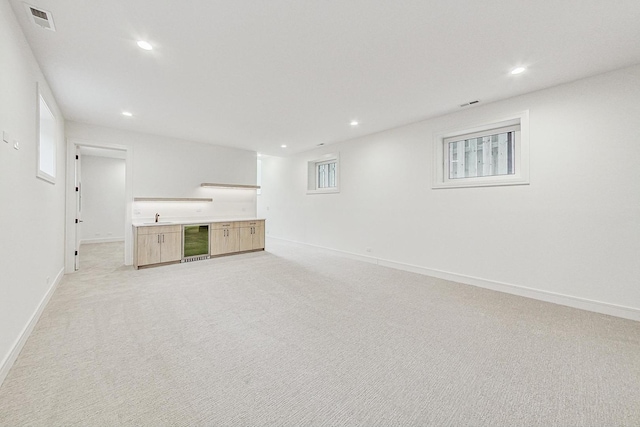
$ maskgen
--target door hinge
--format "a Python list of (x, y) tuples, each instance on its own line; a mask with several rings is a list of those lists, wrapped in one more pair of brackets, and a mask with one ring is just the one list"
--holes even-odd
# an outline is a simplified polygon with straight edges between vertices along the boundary
[(78, 251), (75, 251), (74, 255), (77, 256), (78, 255)]
[(76, 224), (80, 222), (79, 221), (76, 217), (75, 222)]
[(76, 154), (75, 159), (78, 160), (79, 158), (78, 154), (77, 156)]
[(79, 191), (79, 187), (76, 186), (75, 189), (76, 193), (77, 192)]

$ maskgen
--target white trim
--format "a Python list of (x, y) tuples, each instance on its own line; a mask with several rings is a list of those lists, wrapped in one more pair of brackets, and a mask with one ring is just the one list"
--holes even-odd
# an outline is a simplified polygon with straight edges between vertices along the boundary
[(114, 238), (101, 238), (85, 239), (81, 239), (80, 241), (80, 245), (84, 244), (103, 243), (124, 242), (124, 237), (118, 237)]
[(334, 187), (330, 188), (325, 188), (314, 190), (307, 190), (306, 194), (310, 195), (317, 194), (323, 194), (338, 193), (341, 191), (340, 190)]
[(640, 309), (626, 306), (619, 305), (558, 293), (536, 289), (518, 285), (495, 281), (454, 273), (393, 261), (358, 254), (271, 236), (267, 238), (279, 240), (314, 248), (353, 259), (396, 269), (420, 274), (505, 293), (533, 299), (570, 307), (640, 322)]
[(65, 268), (66, 273), (71, 273), (75, 272), (74, 266), (75, 236), (75, 224), (76, 206), (75, 193), (73, 186), (75, 182), (74, 173), (76, 146), (82, 146), (125, 151), (125, 212), (121, 213), (125, 216), (124, 242), (125, 240), (124, 257), (124, 265), (133, 265), (133, 240), (132, 223), (133, 201), (133, 146), (122, 145), (72, 138), (67, 138), (67, 145), (66, 180), (66, 209)]
[[(530, 184), (529, 143), (529, 109), (506, 117), (488, 120), (481, 124), (468, 125), (435, 134), (433, 138), (433, 165), (432, 189), (477, 187), (515, 185), (526, 185)], [(452, 137), (461, 137), (513, 125), (521, 125), (516, 146), (516, 170), (514, 175), (501, 175), (481, 177), (450, 179), (446, 173), (447, 151), (445, 147), (445, 140)]]
[(35, 311), (28, 322), (23, 329), (20, 335), (13, 345), (11, 350), (0, 365), (0, 387), (6, 378), (11, 368), (17, 359), (44, 310), (58, 286), (64, 276), (65, 269), (63, 267), (57, 275), (51, 286), (43, 297)]

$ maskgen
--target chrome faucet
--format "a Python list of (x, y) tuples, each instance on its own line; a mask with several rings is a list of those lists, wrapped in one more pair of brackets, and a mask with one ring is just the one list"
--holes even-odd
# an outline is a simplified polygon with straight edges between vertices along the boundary
[(155, 215), (155, 222), (157, 223), (159, 219), (159, 215), (160, 216), (157, 212)]

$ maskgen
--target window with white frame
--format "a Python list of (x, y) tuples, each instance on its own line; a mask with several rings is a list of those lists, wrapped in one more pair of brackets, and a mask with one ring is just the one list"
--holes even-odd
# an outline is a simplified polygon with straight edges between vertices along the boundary
[(37, 94), (38, 92), (37, 125), (38, 129), (37, 134), (37, 163), (36, 176), (42, 179), (55, 184), (56, 178), (56, 145), (57, 127), (56, 118), (38, 87)]
[(308, 184), (307, 191), (309, 194), (320, 193), (330, 193), (339, 192), (339, 159), (337, 154), (328, 154), (319, 159), (308, 162)]
[(434, 142), (435, 146), (434, 159), (434, 177), (433, 188), (442, 188), (529, 184), (528, 153), (528, 112), (524, 112), (506, 120), (502, 120), (471, 128), (437, 135)]

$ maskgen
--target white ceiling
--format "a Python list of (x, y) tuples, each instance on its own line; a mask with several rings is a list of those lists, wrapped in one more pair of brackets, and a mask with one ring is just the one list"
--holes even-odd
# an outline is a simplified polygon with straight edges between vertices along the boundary
[[(31, 23), (21, 0), (10, 0), (25, 34), (67, 120), (255, 150), (268, 154), (282, 155), (365, 135), (458, 110), (460, 104), (479, 99), (479, 105), (611, 70), (640, 63), (640, 0), (414, 0), (392, 1), (370, 0), (186, 0), (180, 1), (158, 0), (29, 0), (32, 5), (52, 12), (57, 32), (46, 31)], [(135, 41), (145, 39), (155, 47), (151, 52), (139, 49)], [(527, 72), (513, 77), (508, 71), (517, 66), (527, 66)], [(123, 110), (132, 111), (134, 118), (121, 116)], [(357, 128), (348, 125), (353, 118), (361, 122)]]

